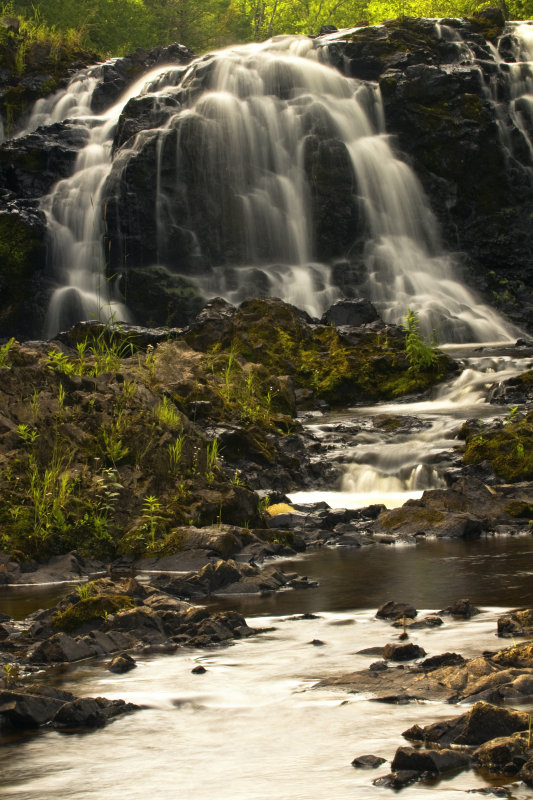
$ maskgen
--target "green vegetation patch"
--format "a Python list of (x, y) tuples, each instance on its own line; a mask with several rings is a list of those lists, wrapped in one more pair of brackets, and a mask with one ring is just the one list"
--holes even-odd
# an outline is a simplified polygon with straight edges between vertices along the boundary
[(488, 461), (495, 474), (509, 483), (533, 479), (533, 411), (529, 411), (525, 418), (498, 428), (480, 431), (468, 430), (466, 434), (466, 447), (463, 459), (465, 464), (477, 464), (483, 461)]
[(63, 611), (57, 612), (52, 621), (53, 626), (65, 632), (70, 632), (75, 630), (87, 623), (104, 619), (109, 615), (124, 609), (131, 608), (135, 605), (131, 597), (117, 594), (110, 594), (84, 598)]

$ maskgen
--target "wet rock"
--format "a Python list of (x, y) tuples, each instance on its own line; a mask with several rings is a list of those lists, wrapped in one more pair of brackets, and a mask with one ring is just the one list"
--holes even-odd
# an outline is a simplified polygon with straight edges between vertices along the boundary
[(379, 314), (371, 302), (365, 299), (339, 300), (326, 311), (321, 320), (323, 324), (332, 324), (337, 327), (342, 326), (358, 326), (373, 322), (379, 319)]
[(438, 627), (443, 624), (443, 620), (438, 615), (429, 615), (424, 618), (419, 620), (415, 620), (408, 618), (400, 618), (392, 623), (392, 627), (399, 628), (404, 628), (408, 630), (414, 630), (428, 628)]
[(446, 666), (463, 666), (466, 662), (464, 657), (459, 654), (447, 652), (447, 653), (442, 654), (430, 657), (419, 663), (419, 668), (427, 672)]
[(397, 749), (391, 765), (393, 771), (411, 770), (421, 773), (427, 773), (433, 775), (439, 775), (448, 772), (467, 768), (471, 762), (468, 755), (459, 751), (450, 749), (430, 750), (422, 750), (415, 748), (402, 746)]
[(135, 661), (128, 653), (121, 653), (113, 658), (108, 669), (111, 672), (118, 674), (122, 674), (130, 671), (137, 666)]
[(191, 670), (192, 675), (193, 674), (205, 674), (207, 671), (207, 669), (201, 665), (199, 665), (195, 667)]
[(31, 728), (40, 726), (51, 720), (60, 708), (68, 701), (74, 700), (74, 696), (68, 693), (50, 691), (46, 694), (38, 693), (38, 688), (34, 688), (0, 691), (0, 727), (5, 724), (18, 728)]
[(533, 634), (533, 609), (516, 609), (498, 618), (497, 625), (498, 636), (503, 637), (527, 636)]
[[(480, 701), (475, 704), (470, 711), (453, 719), (440, 722), (427, 726), (423, 730), (424, 740), (441, 744), (479, 745), (498, 737), (506, 737), (518, 732), (527, 730), (529, 719), (528, 714), (510, 710)], [(407, 737), (412, 729), (402, 734)], [(417, 736), (419, 731), (414, 731)]]
[(357, 769), (374, 769), (387, 761), (384, 758), (370, 754), (357, 757), (351, 762), (352, 766)]
[(526, 642), (498, 652), (494, 654), (490, 654), (491, 660), (496, 664), (506, 667), (528, 668), (533, 667), (533, 642)]
[(390, 643), (383, 648), (383, 658), (387, 660), (396, 661), (406, 661), (421, 658), (427, 654), (424, 649), (413, 643), (406, 643), (404, 644)]
[(28, 659), (31, 664), (43, 664), (73, 662), (91, 657), (95, 654), (94, 650), (86, 644), (73, 638), (62, 632), (60, 632), (30, 648), (28, 655)]
[(412, 605), (405, 603), (398, 603), (394, 601), (388, 601), (379, 607), (376, 616), (379, 618), (396, 620), (400, 618), (415, 618), (418, 612)]
[(64, 704), (57, 712), (53, 718), (52, 722), (54, 727), (58, 728), (101, 727), (105, 725), (106, 718), (98, 703), (93, 698), (81, 698)]
[(398, 790), (406, 787), (420, 779), (420, 773), (414, 770), (399, 770), (401, 771), (389, 773), (388, 775), (380, 777), (372, 781), (373, 785), (380, 787), (384, 787)]
[(523, 766), (520, 771), (519, 776), (524, 782), (528, 787), (533, 787), (533, 758), (530, 758)]
[(506, 736), (492, 739), (477, 748), (473, 754), (473, 760), (477, 766), (495, 772), (512, 775), (518, 773), (527, 761), (528, 744), (526, 737), (514, 736)]
[(468, 619), (482, 612), (467, 599), (455, 601), (452, 605), (438, 613), (451, 615), (456, 618)]

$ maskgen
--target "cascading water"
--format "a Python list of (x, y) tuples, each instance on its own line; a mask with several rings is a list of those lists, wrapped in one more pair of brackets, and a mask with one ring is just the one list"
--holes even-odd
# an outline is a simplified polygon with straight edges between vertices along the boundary
[[(510, 23), (508, 27), (514, 41), (513, 54), (516, 62), (505, 64), (508, 70), (509, 84), (511, 97), (510, 112), (514, 123), (527, 143), (533, 162), (533, 26), (529, 23)], [(533, 179), (533, 166), (529, 170)]]
[[(106, 279), (102, 243), (110, 177), (116, 181), (155, 136), (155, 262), (174, 274), (185, 274), (207, 296), (221, 294), (234, 303), (252, 295), (277, 295), (318, 317), (342, 293), (332, 278), (332, 265), (316, 259), (313, 207), (317, 166), (312, 149), (342, 163), (342, 173), (351, 185), (352, 214), (359, 217), (359, 235), (365, 238), (362, 256), (365, 274), (358, 289), (367, 294), (387, 321), (400, 322), (409, 307), (418, 314), (424, 334), (437, 330), (440, 341), (509, 341), (516, 332), (458, 281), (453, 257), (443, 251), (435, 218), (413, 170), (395, 157), (383, 128), (383, 117), (377, 85), (347, 78), (325, 63), (327, 49), (318, 41), (302, 37), (280, 37), (262, 44), (230, 48), (195, 61), (188, 69), (163, 67), (142, 78), (115, 107), (100, 117), (89, 113), (92, 75), (74, 84), (50, 107), (36, 107), (33, 125), (68, 114), (89, 128), (89, 144), (80, 154), (72, 178), (60, 182), (43, 202), (51, 234), (51, 259), (58, 286), (50, 305), (46, 329), (49, 335), (80, 317), (101, 316), (129, 319), (128, 311)], [(112, 141), (118, 118), (127, 101), (142, 91), (149, 98), (173, 98), (177, 108), (161, 128), (139, 134), (119, 150), (112, 162)], [(183, 269), (183, 250), (188, 252), (187, 269)]]

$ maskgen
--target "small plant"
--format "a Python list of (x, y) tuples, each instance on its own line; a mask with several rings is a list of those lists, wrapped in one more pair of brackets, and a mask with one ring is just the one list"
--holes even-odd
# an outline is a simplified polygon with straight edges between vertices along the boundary
[(517, 421), (517, 419), (520, 415), (519, 411), (518, 406), (513, 406), (508, 411), (504, 421), (504, 425), (508, 425), (513, 423)]
[(405, 345), (406, 353), (410, 366), (410, 370), (416, 373), (429, 368), (435, 364), (437, 357), (435, 350), (421, 339), (419, 331), (419, 322), (418, 317), (412, 309), (408, 309), (407, 313), (404, 319)]
[(116, 421), (109, 429), (102, 425), (100, 430), (101, 436), (101, 445), (104, 456), (111, 462), (114, 467), (129, 454), (129, 448), (124, 445), (120, 436), (119, 426)]
[(258, 504), (257, 510), (260, 515), (264, 515), (267, 511), (270, 505), (270, 497), (266, 496), (260, 500)]
[(40, 392), (35, 388), (30, 403), (31, 410), (32, 414), (32, 418), (35, 422), (39, 414), (40, 410)]
[(17, 682), (20, 676), (20, 669), (17, 664), (8, 663), (4, 665), (4, 675), (3, 682), (6, 689), (12, 688)]
[(9, 358), (9, 353), (15, 343), (15, 339), (11, 338), (7, 343), (0, 347), (0, 369), (11, 369), (12, 364)]
[(173, 430), (180, 430), (182, 426), (181, 418), (174, 405), (170, 402), (166, 396), (164, 396), (162, 402), (157, 405), (154, 411), (157, 420), (168, 427)]
[(76, 585), (76, 592), (80, 600), (85, 600), (92, 596), (94, 592), (94, 582), (90, 581), (86, 583), (80, 583)]
[(17, 432), (19, 436), (25, 444), (29, 445), (33, 445), (39, 436), (37, 429), (31, 428), (26, 424), (19, 424), (17, 427)]
[(60, 409), (61, 409), (62, 412), (64, 409), (66, 395), (65, 390), (62, 383), (60, 382), (59, 386), (58, 399)]
[(230, 481), (232, 485), (236, 486), (240, 486), (244, 485), (244, 483), (240, 477), (238, 470), (235, 470), (235, 471)]
[(66, 354), (56, 350), (52, 349), (48, 351), (48, 358), (45, 365), (50, 369), (56, 372), (62, 373), (66, 375), (72, 375), (75, 371), (75, 367)]
[(216, 468), (216, 464), (218, 457), (218, 440), (214, 439), (212, 443), (207, 443), (206, 456), (206, 476), (208, 483), (212, 483), (215, 477), (214, 469)]
[(137, 389), (137, 385), (135, 381), (125, 380), (123, 384), (122, 389), (123, 396), (127, 403), (134, 399)]
[(161, 504), (155, 496), (150, 495), (144, 498), (142, 512), (142, 517), (148, 522), (148, 529), (152, 547), (155, 543), (155, 536), (158, 527), (159, 521), (164, 518), (158, 513), (161, 509)]
[(177, 474), (179, 472), (182, 455), (184, 437), (180, 435), (176, 439), (174, 443), (170, 443), (168, 446), (169, 455), (170, 459), (170, 472)]
[(518, 459), (524, 459), (525, 455), (525, 450), (524, 446), (520, 441), (516, 446), (516, 454)]

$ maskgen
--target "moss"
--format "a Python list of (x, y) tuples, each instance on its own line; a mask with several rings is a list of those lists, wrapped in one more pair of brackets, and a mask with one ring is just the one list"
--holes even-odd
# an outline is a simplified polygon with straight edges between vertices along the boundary
[(463, 459), (465, 464), (477, 464), (487, 460), (496, 475), (508, 482), (514, 482), (533, 479), (533, 410), (523, 419), (495, 429), (478, 432), (470, 431), (466, 433), (466, 447)]
[(126, 595), (110, 595), (101, 595), (94, 597), (85, 598), (64, 610), (57, 612), (52, 621), (53, 626), (63, 631), (70, 632), (79, 628), (83, 625), (94, 621), (104, 619), (108, 614), (112, 614), (123, 609), (135, 607), (132, 599)]
[[(227, 324), (218, 341), (218, 357), (227, 357), (228, 349), (250, 362), (259, 363), (266, 371), (266, 376), (289, 375), (295, 387), (310, 390), (313, 399), (322, 398), (332, 405), (340, 405), (359, 400), (390, 399), (401, 395), (423, 391), (445, 377), (453, 366), (451, 360), (443, 354), (439, 354), (434, 364), (427, 368), (416, 372), (411, 368), (406, 356), (404, 333), (398, 328), (386, 328), (386, 336), (376, 333), (362, 334), (357, 342), (344, 336), (332, 326), (308, 325), (298, 310), (282, 301), (256, 299), (245, 302)], [(194, 332), (186, 340), (193, 346), (201, 344), (203, 333)]]
[(442, 521), (445, 515), (441, 512), (436, 510), (415, 507), (406, 505), (406, 506), (386, 512), (386, 516), (380, 517), (380, 523), (381, 527), (387, 530), (394, 530), (407, 524), (418, 524), (422, 527), (428, 524), (434, 525)]
[(24, 321), (27, 311), (24, 305), (28, 296), (28, 283), (33, 282), (36, 269), (40, 267), (43, 244), (38, 231), (28, 225), (19, 215), (2, 212), (0, 216), (0, 262), (2, 266), (0, 277), (0, 291), (2, 298), (2, 303), (0, 311), (0, 336), (9, 336), (12, 329), (19, 329), (21, 324), (30, 324)]
[(533, 504), (521, 501), (515, 500), (508, 503), (505, 507), (505, 510), (511, 517), (533, 519)]

